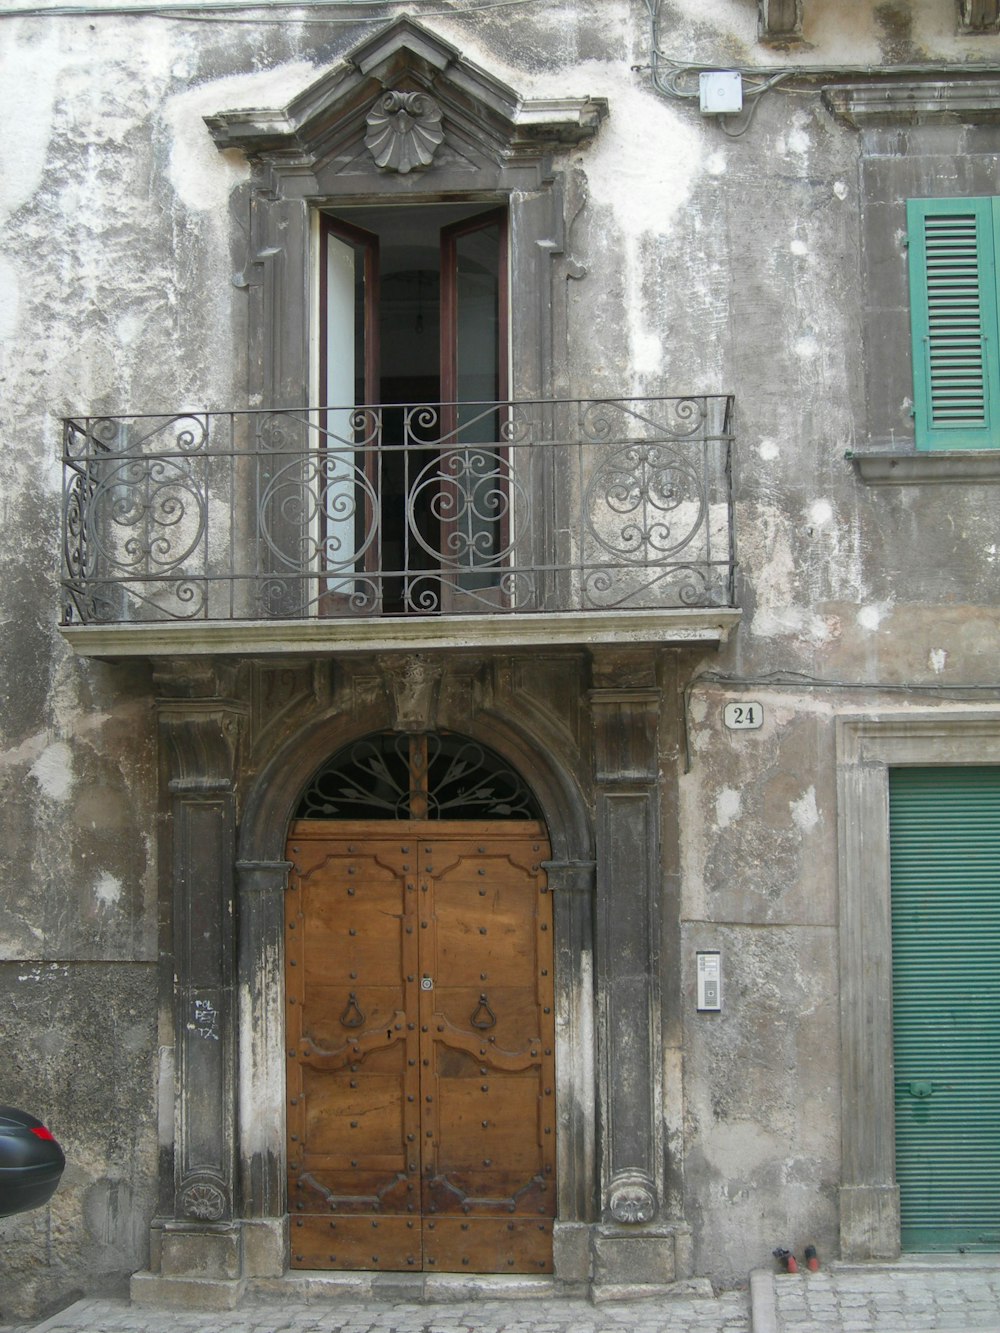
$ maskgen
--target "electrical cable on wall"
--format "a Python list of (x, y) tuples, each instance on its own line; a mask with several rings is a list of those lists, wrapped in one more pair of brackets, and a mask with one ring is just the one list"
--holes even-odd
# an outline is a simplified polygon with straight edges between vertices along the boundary
[(823, 689), (845, 691), (864, 691), (880, 693), (927, 694), (940, 696), (971, 694), (975, 695), (990, 694), (1000, 696), (1000, 680), (991, 684), (900, 683), (848, 681), (817, 677), (793, 671), (778, 671), (756, 676), (729, 675), (710, 670), (701, 672), (686, 683), (683, 692), (682, 722), (685, 758), (684, 774), (691, 772), (691, 757), (689, 733), (689, 711), (691, 694), (701, 685), (713, 685), (728, 689), (758, 688), (765, 689)]
[[(677, 101), (698, 101), (700, 96), (698, 80), (702, 73), (736, 72), (742, 77), (744, 99), (750, 99), (750, 107), (737, 129), (730, 129), (727, 124), (733, 117), (719, 115), (714, 117), (723, 133), (732, 138), (741, 137), (750, 127), (763, 94), (773, 90), (792, 92), (814, 87), (817, 81), (845, 78), (862, 79), (931, 76), (953, 79), (966, 75), (1000, 75), (1000, 64), (994, 62), (964, 61), (960, 64), (943, 62), (888, 65), (827, 65), (802, 63), (792, 66), (751, 66), (732, 63), (705, 63), (678, 60), (665, 53), (660, 46), (660, 0), (643, 0), (650, 19), (650, 64), (632, 66), (633, 72), (650, 72), (652, 85), (662, 95)], [(795, 88), (785, 86), (794, 81)]]
[[(29, 5), (0, 9), (0, 18), (80, 17), (85, 18), (120, 17), (138, 17), (191, 22), (219, 22), (253, 24), (334, 24), (355, 25), (370, 20), (381, 19), (387, 9), (412, 10), (413, 0), (257, 0), (197, 0), (193, 3), (95, 5), (69, 4), (50, 6)], [(546, 4), (547, 0), (468, 0), (463, 4), (456, 0), (452, 8), (418, 11), (416, 17), (455, 17), (483, 11)], [(321, 17), (290, 17), (288, 11), (345, 10), (369, 10), (343, 18), (327, 12)], [(285, 11), (280, 18), (267, 18), (266, 13), (275, 10)], [(428, 3), (441, 3), (441, 0), (424, 0)], [(246, 17), (253, 10), (256, 17)]]

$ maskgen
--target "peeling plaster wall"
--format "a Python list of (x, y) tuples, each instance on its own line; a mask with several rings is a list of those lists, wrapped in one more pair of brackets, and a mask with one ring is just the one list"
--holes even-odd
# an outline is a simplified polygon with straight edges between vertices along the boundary
[[(156, 753), (149, 668), (76, 660), (57, 635), (60, 415), (246, 405), (246, 293), (232, 282), (246, 238), (245, 161), (214, 149), (201, 117), (214, 111), (284, 104), (376, 26), (374, 22), (195, 22), (121, 16), (109, 0), (105, 16), (0, 18), (0, 378), (5, 444), (0, 460), (0, 681), (0, 973), (2, 1098), (44, 1115), (68, 1151), (67, 1179), (50, 1208), (1, 1224), (0, 1318), (40, 1314), (82, 1292), (115, 1285), (144, 1263), (157, 1176), (156, 1098), (169, 1137), (171, 1055), (155, 994), (158, 942)], [(873, 488), (860, 484), (843, 453), (866, 439), (858, 135), (827, 113), (816, 90), (768, 93), (742, 138), (650, 88), (648, 14), (642, 0), (583, 0), (443, 17), (421, 0), (408, 8), (473, 60), (529, 97), (607, 96), (612, 111), (594, 146), (566, 158), (585, 173), (589, 198), (567, 241), (586, 275), (570, 283), (571, 393), (734, 392), (737, 396), (736, 492), (741, 626), (727, 648), (689, 667), (745, 677), (780, 671), (872, 684), (967, 685), (995, 679), (997, 528), (992, 492), (977, 487)], [(669, 1042), (670, 1143), (683, 1160), (683, 1211), (694, 1228), (695, 1270), (721, 1281), (739, 1280), (779, 1242), (836, 1250), (839, 1117), (833, 714), (880, 707), (889, 695), (758, 689), (767, 721), (758, 733), (727, 733), (720, 720), (727, 692), (706, 684), (690, 696), (692, 770), (680, 782), (681, 975), (663, 979), (682, 1004), (683, 1059)], [(1000, 60), (1000, 36), (958, 37), (949, 4), (805, 3), (805, 44), (791, 54), (758, 45), (753, 0), (662, 0), (659, 45), (677, 60), (765, 65)], [(723, 949), (727, 1005), (720, 1016), (694, 1013), (694, 952)]]

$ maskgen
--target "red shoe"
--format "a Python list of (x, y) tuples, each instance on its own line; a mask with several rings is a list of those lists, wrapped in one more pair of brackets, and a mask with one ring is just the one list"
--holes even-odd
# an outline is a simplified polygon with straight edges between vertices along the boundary
[(774, 1257), (779, 1260), (786, 1272), (793, 1273), (798, 1273), (798, 1267), (797, 1260), (791, 1251), (779, 1247), (772, 1252)]

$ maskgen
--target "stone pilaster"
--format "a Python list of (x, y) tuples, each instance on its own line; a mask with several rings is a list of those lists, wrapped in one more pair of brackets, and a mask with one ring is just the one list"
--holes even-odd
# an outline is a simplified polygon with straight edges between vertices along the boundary
[(234, 875), (236, 812), (236, 778), (246, 707), (241, 702), (209, 692), (217, 683), (208, 667), (200, 666), (189, 673), (175, 671), (164, 681), (181, 696), (158, 700), (160, 731), (169, 797), (174, 1049), (176, 1077), (173, 1166), (173, 1217), (157, 1220), (153, 1260), (159, 1272), (133, 1277), (133, 1299), (184, 1300), (192, 1284), (213, 1284), (213, 1301), (235, 1299), (243, 1268), (236, 1161), (236, 1015), (235, 1011), (236, 915)]
[[(284, 927), (284, 900), (290, 862), (239, 862), (236, 867), (239, 934), (238, 967), (238, 1009), (239, 1105), (244, 1108), (282, 1107), (285, 1101), (283, 933)], [(282, 1122), (263, 1112), (242, 1117), (239, 1129), (238, 1160), (244, 1236), (245, 1273), (249, 1276), (280, 1276), (287, 1266), (287, 1230), (285, 1184), (285, 1148)]]
[(678, 1277), (674, 1227), (663, 1222), (663, 1153), (661, 1127), (660, 885), (659, 720), (661, 701), (652, 652), (634, 650), (594, 651), (594, 689), (589, 693), (594, 723), (594, 771), (597, 811), (596, 958), (601, 1116), (600, 1168), (601, 1222), (594, 1235), (594, 1279), (597, 1286), (665, 1285)]

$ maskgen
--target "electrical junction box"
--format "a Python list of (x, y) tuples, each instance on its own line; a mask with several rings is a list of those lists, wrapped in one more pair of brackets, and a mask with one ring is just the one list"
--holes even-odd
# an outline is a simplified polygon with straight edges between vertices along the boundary
[(742, 75), (736, 71), (712, 71), (699, 74), (700, 108), (702, 114), (713, 115), (739, 113), (743, 107)]

